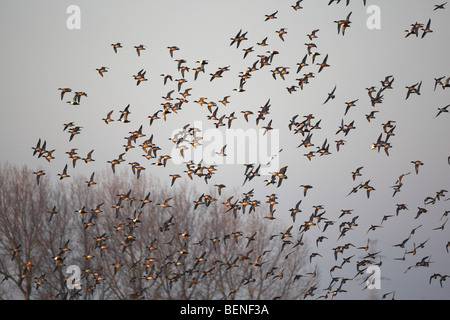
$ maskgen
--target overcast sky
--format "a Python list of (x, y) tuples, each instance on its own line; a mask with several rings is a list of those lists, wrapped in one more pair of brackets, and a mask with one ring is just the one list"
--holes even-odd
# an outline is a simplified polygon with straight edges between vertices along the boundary
[[(46, 170), (48, 179), (57, 179), (65, 164), (69, 162), (69, 174), (89, 175), (94, 171), (111, 170), (107, 163), (124, 151), (125, 136), (143, 125), (143, 133), (162, 148), (159, 155), (170, 154), (173, 146), (169, 139), (173, 131), (185, 125), (200, 121), (203, 129), (213, 128), (206, 107), (194, 103), (200, 96), (219, 105), (218, 115), (236, 113), (232, 129), (260, 129), (270, 121), (279, 134), (279, 166), (288, 166), (287, 177), (280, 188), (265, 185), (266, 175), (256, 178), (243, 186), (245, 167), (241, 164), (222, 164), (208, 185), (224, 183), (229, 191), (236, 187), (237, 195), (255, 188), (255, 197), (264, 202), (265, 196), (274, 193), (279, 196), (276, 218), (291, 225), (290, 210), (302, 198), (301, 210), (294, 229), (310, 217), (314, 205), (324, 205), (327, 219), (338, 221), (319, 250), (313, 241), (321, 233), (317, 229), (306, 234), (323, 255), (316, 260), (323, 273), (323, 288), (328, 284), (328, 271), (335, 263), (331, 248), (349, 242), (363, 247), (369, 237), (377, 241), (376, 248), (382, 252), (382, 294), (395, 290), (397, 299), (450, 299), (450, 289), (447, 282), (440, 288), (438, 281), (427, 283), (431, 273), (446, 274), (450, 268), (450, 256), (444, 246), (450, 240), (448, 229), (436, 230), (446, 219), (439, 220), (450, 204), (442, 199), (433, 205), (424, 205), (424, 199), (442, 189), (450, 190), (450, 146), (449, 113), (435, 117), (439, 108), (450, 104), (450, 89), (434, 88), (434, 78), (450, 76), (449, 62), (450, 8), (434, 11), (434, 1), (370, 0), (365, 8), (360, 0), (328, 5), (328, 1), (304, 0), (299, 11), (293, 10), (294, 1), (251, 0), (247, 1), (173, 0), (168, 1), (2, 1), (0, 15), (2, 115), (0, 119), (0, 160)], [(150, 127), (147, 117), (161, 108), (162, 99), (171, 89), (173, 98), (179, 97), (175, 80), (164, 85), (161, 74), (171, 74), (174, 80), (181, 78), (175, 59), (185, 59), (190, 70), (181, 91), (191, 87), (191, 95), (178, 114), (169, 114), (167, 121), (157, 120)], [(297, 148), (303, 137), (288, 130), (289, 121), (294, 115), (301, 122), (307, 114), (314, 114), (313, 124), (319, 120), (321, 129), (313, 131), (314, 148)], [(169, 174), (182, 173), (187, 167), (169, 162), (166, 168), (151, 166), (137, 147), (125, 156), (126, 162), (138, 161), (150, 173), (170, 180)], [(245, 85), (245, 92), (232, 91), (239, 86), (239, 74), (270, 50), (278, 51), (271, 64), (255, 71)], [(382, 125), (390, 120), (397, 121), (389, 156), (370, 148), (382, 131)], [(315, 62), (319, 64), (328, 53), (328, 67), (318, 74), (318, 67), (308, 58), (309, 66), (297, 73), (297, 65), (307, 53), (305, 43), (314, 42), (320, 55)], [(353, 209), (360, 225), (338, 242), (341, 209)], [(394, 76), (393, 90), (385, 90), (383, 103), (372, 107), (366, 88), (379, 86), (387, 75)], [(392, 247), (407, 237), (412, 228), (422, 225), (408, 243), (407, 250), (430, 238), (425, 247), (402, 262), (392, 260), (403, 255), (403, 249)], [(51, 164), (32, 156), (31, 149), (39, 139), (47, 141), (47, 148), (56, 150)], [(92, 150), (95, 163), (85, 164), (79, 161), (73, 170), (65, 152), (77, 147), (80, 157)], [(431, 17), (433, 33), (405, 38), (405, 31), (416, 22), (426, 24)], [(377, 5), (380, 10), (381, 29), (371, 30), (366, 26), (368, 5)], [(67, 8), (74, 4), (80, 7), (81, 29), (70, 30), (67, 26)], [(240, 111), (252, 110), (255, 114), (270, 99), (270, 114), (256, 126), (254, 115), (246, 123)], [(382, 224), (384, 228), (365, 234), (370, 225), (379, 225), (383, 215), (395, 214), (396, 203), (406, 203), (410, 209)], [(303, 89), (289, 94), (285, 88), (299, 83), (295, 80), (309, 72), (317, 75)], [(329, 143), (331, 155), (307, 159), (304, 155), (322, 144), (326, 138)], [(346, 197), (355, 185), (368, 180), (375, 189), (368, 200), (364, 190)], [(71, 142), (62, 125), (71, 121), (84, 128)], [(335, 134), (343, 118), (346, 125), (354, 119), (356, 128), (345, 137)], [(362, 286), (354, 284), (349, 292), (339, 295), (345, 299), (363, 299)], [(335, 21), (344, 19), (351, 12), (351, 25), (344, 35), (338, 34)], [(286, 80), (271, 78), (274, 67), (290, 67)], [(426, 256), (431, 256), (431, 267), (404, 270)], [(78, 107), (67, 104), (76, 90), (87, 92)], [(194, 82), (194, 70), (198, 60), (209, 60), (204, 72)], [(229, 41), (242, 29), (248, 39), (242, 42), (237, 50)], [(407, 172), (401, 192), (392, 198), (393, 186), (400, 175)], [(130, 103), (130, 124), (117, 122), (119, 113)], [(421, 95), (412, 95), (406, 100), (407, 87), (422, 81)], [(141, 69), (146, 70), (146, 81), (137, 86), (133, 76)], [(231, 66), (221, 77), (210, 82), (210, 74), (225, 66)], [(191, 183), (201, 193), (209, 188), (200, 178)], [(111, 109), (115, 122), (106, 125), (102, 120)], [(344, 116), (345, 102), (357, 100), (356, 105)], [(323, 105), (324, 100), (336, 85), (336, 98)], [(426, 207), (429, 211), (418, 219), (414, 219), (418, 207)], [(70, 87), (73, 91), (60, 100), (60, 87)], [(363, 167), (362, 176), (353, 181), (351, 174), (358, 167)], [(413, 159), (423, 161), (418, 176), (414, 172)], [(365, 254), (353, 249), (343, 256), (355, 255), (353, 262)], [(346, 139), (346, 143), (337, 153), (334, 140)], [(350, 269), (335, 276), (353, 277), (356, 269)], [(305, 36), (315, 29), (321, 29), (312, 42)], [(376, 119), (368, 122), (364, 116), (377, 109)], [(138, 58), (134, 47), (140, 44), (147, 47)], [(120, 42), (124, 46), (115, 54), (110, 44)], [(305, 198), (300, 184), (313, 185)], [(242, 49), (254, 46), (254, 51), (244, 59)], [(95, 69), (108, 66), (108, 72), (102, 78)], [(286, 27), (285, 42), (275, 32)], [(265, 21), (265, 15), (277, 12), (277, 19)], [(180, 47), (171, 59), (168, 46)], [(230, 95), (228, 106), (222, 106), (219, 100)], [(266, 37), (268, 46), (262, 47), (256, 45)]]

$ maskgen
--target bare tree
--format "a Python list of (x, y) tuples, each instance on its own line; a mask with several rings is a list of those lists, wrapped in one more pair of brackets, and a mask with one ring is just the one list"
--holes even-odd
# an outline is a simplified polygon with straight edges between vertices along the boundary
[[(207, 194), (200, 194), (187, 183), (180, 182), (171, 187), (153, 177), (143, 176), (138, 180), (127, 171), (103, 172), (96, 175), (96, 185), (87, 187), (84, 177), (76, 176), (61, 182), (41, 181), (38, 186), (31, 170), (4, 164), (0, 169), (0, 271), (3, 275), (0, 296), (4, 299), (144, 299), (302, 299), (308, 289), (319, 280), (318, 274), (310, 275), (312, 267), (308, 260), (309, 243), (295, 240), (282, 222), (263, 218), (269, 210), (268, 206), (258, 205), (249, 210), (235, 194), (219, 196), (214, 188)], [(73, 266), (80, 271), (79, 275), (68, 272), (68, 266)], [(233, 196), (233, 204), (226, 200)]]

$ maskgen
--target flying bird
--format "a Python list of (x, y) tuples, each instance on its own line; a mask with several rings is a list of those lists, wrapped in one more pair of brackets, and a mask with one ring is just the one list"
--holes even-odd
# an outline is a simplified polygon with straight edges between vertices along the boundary
[(110, 45), (112, 46), (115, 53), (117, 53), (117, 49), (120, 48), (122, 48), (123, 47), (121, 43), (120, 42), (116, 42), (118, 43), (112, 44)]
[(439, 9), (443, 10), (445, 9), (445, 5), (448, 3), (446, 1), (445, 3), (436, 5), (434, 5), (434, 7), (433, 11), (439, 10)]
[(419, 172), (419, 167), (424, 165), (423, 164), (420, 160), (419, 160), (415, 160), (417, 161), (412, 161), (410, 162), (414, 164), (414, 168), (417, 175)]
[(278, 12), (278, 10), (276, 11), (275, 12), (271, 14), (265, 15), (266, 19), (265, 17), (265, 21), (276, 19), (277, 19), (276, 15)]
[(330, 93), (328, 93), (328, 97), (327, 98), (323, 104), (325, 104), (331, 99), (335, 99), (335, 97), (336, 85)]
[(318, 73), (320, 73), (324, 68), (329, 67), (331, 66), (328, 64), (327, 63), (328, 58), (328, 54), (327, 54), (323, 61), (321, 62), (323, 63), (318, 64), (320, 63), (316, 64), (320, 66)]
[(98, 68), (96, 69), (102, 78), (104, 75), (103, 75), (106, 71), (107, 73), (109, 68), (107, 67), (102, 66), (104, 67)]

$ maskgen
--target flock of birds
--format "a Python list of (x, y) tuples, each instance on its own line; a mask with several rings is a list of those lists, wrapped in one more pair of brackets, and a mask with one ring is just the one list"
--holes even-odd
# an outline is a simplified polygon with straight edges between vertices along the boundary
[[(317, 294), (318, 282), (309, 288), (303, 297), (331, 298), (346, 291), (345, 284), (358, 276), (363, 276), (368, 265), (382, 265), (380, 251), (374, 253), (369, 239), (365, 245), (356, 246), (350, 242), (334, 247), (332, 253), (336, 263), (329, 271), (331, 281), (324, 294)], [(314, 242), (316, 249), (329, 238), (325, 231), (338, 224), (339, 242), (358, 226), (358, 216), (350, 209), (341, 210), (338, 219), (332, 220), (325, 215), (326, 211), (323, 205), (316, 205), (306, 221), (299, 225), (298, 234), (292, 234), (297, 215), (302, 212), (301, 199), (289, 210), (293, 225), (278, 234), (281, 239), (282, 250), (286, 247), (294, 248), (303, 244), (303, 237), (308, 230), (317, 229), (321, 234)], [(193, 82), (202, 76), (207, 77), (208, 60), (197, 60), (195, 66), (188, 67), (185, 60), (179, 57), (176, 61), (177, 74), (161, 74), (164, 85), (175, 84), (162, 98), (161, 109), (148, 116), (148, 128), (156, 121), (167, 121), (181, 111), (191, 95), (192, 87), (185, 88), (189, 71), (194, 71)], [(165, 167), (172, 157), (153, 141), (153, 133), (149, 138), (144, 133), (145, 127), (141, 124), (138, 129), (130, 132), (124, 139), (123, 152), (113, 159), (107, 160), (113, 174), (132, 148), (141, 148), (143, 157), (153, 161), (150, 165)], [(312, 79), (331, 67), (328, 53), (321, 59), (314, 40), (319, 37), (320, 29), (316, 29), (307, 34), (306, 52), (296, 65), (296, 74), (309, 67), (309, 72), (296, 79), (296, 83), (285, 88), (290, 95), (305, 88)], [(297, 147), (307, 150), (304, 156), (310, 161), (317, 156), (327, 156), (333, 154), (328, 139), (316, 145), (313, 141), (314, 130), (320, 130), (321, 119), (314, 121), (314, 114), (301, 116), (297, 114), (287, 123), (289, 131), (302, 136), (300, 143)], [(291, 68), (287, 66), (278, 66), (269, 71), (276, 61), (279, 51), (269, 50), (257, 56), (256, 60), (245, 70), (239, 73), (238, 85), (234, 90), (236, 94), (246, 91), (246, 85), (255, 73), (270, 72), (273, 78), (285, 80)], [(239, 115), (235, 112), (219, 115), (232, 99), (232, 93), (227, 93), (221, 101), (214, 101), (202, 96), (193, 102), (207, 108), (207, 121), (213, 121), (216, 128), (223, 127), (230, 128)], [(170, 174), (170, 185), (174, 186), (178, 180), (184, 177), (191, 180), (202, 179), (207, 183), (218, 170), (218, 165), (207, 165), (187, 160), (184, 172)], [(235, 217), (240, 213), (250, 213), (262, 204), (255, 197), (252, 189), (242, 197), (232, 196), (222, 203), (226, 213), (231, 212)], [(188, 124), (170, 139), (183, 157), (185, 150), (201, 145), (202, 136), (199, 129)], [(271, 99), (266, 102), (257, 112), (250, 110), (239, 110), (247, 124), (254, 120), (257, 127), (266, 120), (266, 125), (262, 127), (267, 132), (273, 129), (271, 119), (267, 119), (271, 110)], [(230, 47), (243, 50), (243, 60), (251, 58), (256, 49), (268, 46), (268, 37), (246, 48), (240, 47), (249, 41), (247, 33), (241, 29), (230, 40)], [(383, 124), (378, 139), (372, 143), (371, 149), (385, 152), (388, 157), (396, 125), (395, 121), (391, 120)], [(394, 88), (394, 75), (389, 75), (380, 81), (381, 85), (366, 88), (372, 108), (382, 103), (386, 93)], [(400, 243), (392, 245), (405, 251), (403, 256), (394, 260), (405, 261), (407, 257), (417, 255), (428, 240), (408, 248), (419, 225)], [(346, 142), (345, 138), (356, 128), (354, 120), (347, 122), (343, 118), (336, 132), (335, 148), (338, 153)], [(130, 123), (133, 106), (128, 105), (115, 116), (116, 110), (110, 110), (102, 120), (107, 126), (112, 122)], [(414, 36), (423, 38), (433, 32), (430, 18), (426, 24), (415, 22), (406, 31), (406, 37)], [(73, 97), (66, 102), (72, 106), (79, 106), (88, 96), (86, 92), (59, 87), (61, 101), (70, 93)], [(54, 158), (54, 149), (48, 147), (45, 140), (39, 139), (33, 149), (33, 155), (51, 162)], [(383, 227), (387, 220), (399, 215), (403, 210), (411, 210), (407, 204), (401, 203), (396, 206), (393, 214), (384, 215), (379, 223), (371, 225), (364, 231), (366, 235)], [(71, 162), (72, 169), (76, 169), (77, 161), (88, 163), (95, 161), (94, 148), (84, 156), (77, 154), (77, 147), (66, 152)], [(447, 190), (443, 189), (424, 199), (424, 207), (417, 207), (416, 219), (429, 210), (425, 206), (433, 205), (445, 198)], [(279, 188), (287, 177), (288, 166), (284, 166), (264, 180), (265, 186), (274, 185)], [(243, 185), (259, 178), (261, 165), (248, 163), (244, 166)], [(334, 272), (353, 260), (356, 267), (356, 275), (352, 278), (336, 276)], [(359, 183), (350, 190), (347, 197), (364, 189), (367, 199), (376, 190), (368, 180)], [(345, 36), (351, 26), (352, 11), (344, 19), (334, 21), (339, 35)], [(71, 122), (64, 124), (63, 131), (69, 134), (69, 143), (82, 132), (83, 127)], [(134, 229), (144, 206), (153, 202), (149, 192), (134, 217), (128, 219), (127, 225), (130, 230)], [(273, 193), (267, 196), (268, 215), (264, 219), (273, 220), (278, 197)], [(214, 82), (226, 75), (232, 66), (224, 66), (209, 72), (209, 81)], [(131, 190), (126, 194), (122, 194), (112, 208), (117, 219), (124, 201), (132, 200)], [(202, 205), (206, 207), (216, 200), (213, 196), (202, 194), (194, 203), (193, 211)], [(432, 263), (430, 255), (425, 255), (406, 269), (405, 273), (413, 268), (428, 267)], [(434, 90), (450, 88), (450, 76), (435, 77)], [(129, 161), (128, 165), (138, 180), (146, 168), (138, 161)], [(406, 99), (410, 99), (412, 95), (420, 95), (422, 81), (406, 87)], [(138, 86), (145, 86), (146, 70), (142, 69), (132, 76)], [(408, 172), (399, 176), (393, 187), (393, 198), (399, 192), (404, 184), (403, 178), (412, 172)], [(450, 275), (436, 272), (429, 277), (429, 283), (435, 280), (441, 285)], [(86, 228), (92, 226), (92, 219), (83, 219), (90, 212), (84, 207), (74, 211), (81, 215)], [(411, 170), (418, 176), (423, 162), (411, 158)], [(360, 99), (345, 101), (344, 118)], [(344, 252), (353, 248), (364, 254), (358, 261), (355, 254), (344, 258)], [(287, 27), (275, 31), (281, 41), (288, 41)], [(265, 24), (278, 18), (278, 10), (261, 18)], [(442, 224), (433, 230), (443, 230), (448, 220), (448, 210), (441, 215)], [(58, 175), (60, 180), (70, 178), (67, 163)], [(171, 59), (178, 55), (180, 48), (171, 45), (167, 51)], [(311, 252), (308, 262), (312, 265), (324, 252)], [(143, 57), (146, 47), (142, 44), (134, 46), (137, 56)], [(170, 196), (156, 205), (165, 208), (170, 207), (173, 200)], [(362, 176), (364, 167), (360, 166), (351, 175), (353, 181)], [(57, 267), (61, 267), (67, 247), (54, 260)], [(122, 42), (111, 44), (113, 52), (118, 55), (123, 48)], [(106, 77), (110, 68), (103, 66), (96, 69), (100, 77)], [(322, 104), (327, 104), (336, 97), (336, 85)], [(449, 112), (449, 105), (438, 108), (435, 118)], [(167, 231), (174, 222), (172, 217), (161, 226), (161, 232)], [(132, 245), (131, 231), (123, 245), (123, 252)], [(96, 184), (94, 171), (85, 184), (90, 188)], [(379, 111), (375, 109), (365, 116), (369, 124)], [(38, 184), (46, 172), (40, 169), (34, 172)], [(214, 184), (220, 197), (226, 185), (222, 184)], [(313, 186), (301, 185), (304, 198)], [(290, 7), (296, 11), (303, 9), (299, 0)], [(433, 11), (444, 10), (446, 3), (435, 5)], [(216, 155), (226, 157), (226, 144)], [(223, 263), (223, 267), (236, 266), (236, 260)], [(256, 265), (261, 268), (262, 255), (256, 255)], [(192, 279), (192, 284), (208, 279), (200, 276)], [(255, 238), (254, 234), (247, 236), (247, 248)], [(193, 266), (194, 271), (206, 256), (201, 256)], [(449, 253), (450, 240), (441, 248)], [(50, 212), (50, 219), (58, 212), (55, 206)], [(245, 279), (246, 284), (254, 281), (253, 274)], [(12, 249), (14, 260), (19, 251), (19, 247)], [(395, 292), (388, 292), (382, 298), (394, 297)], [(341, 0), (330, 0), (328, 5), (341, 3)], [(316, 271), (299, 277), (316, 276)], [(182, 257), (186, 253), (181, 248), (179, 253)], [(241, 232), (234, 237), (244, 237)], [(185, 233), (183, 239), (190, 241)], [(100, 246), (105, 240), (99, 239)], [(100, 207), (93, 211), (101, 212)], [(39, 277), (37, 284), (43, 282)], [(347, 0), (346, 7), (351, 3)]]

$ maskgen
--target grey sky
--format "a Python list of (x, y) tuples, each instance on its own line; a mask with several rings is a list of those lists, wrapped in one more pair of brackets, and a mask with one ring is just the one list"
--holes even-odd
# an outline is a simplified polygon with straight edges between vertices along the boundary
[[(378, 240), (377, 248), (382, 251), (382, 293), (395, 290), (397, 299), (450, 299), (450, 289), (445, 282), (442, 289), (437, 281), (428, 285), (429, 276), (435, 272), (448, 273), (450, 261), (444, 245), (450, 240), (448, 231), (431, 231), (444, 222), (438, 220), (450, 204), (442, 200), (426, 207), (430, 211), (415, 221), (416, 207), (424, 207), (423, 199), (442, 189), (449, 190), (450, 167), (447, 162), (450, 151), (449, 114), (442, 114), (436, 118), (437, 109), (450, 103), (450, 89), (434, 91), (434, 78), (449, 75), (450, 9), (434, 11), (434, 1), (368, 0), (368, 5), (378, 5), (381, 10), (381, 30), (370, 30), (365, 26), (368, 16), (361, 0), (327, 6), (328, 1), (305, 0), (301, 4), (304, 8), (296, 12), (290, 7), (296, 1), (228, 1), (166, 1), (38, 1), (2, 1), (0, 16), (2, 115), (0, 119), (0, 160), (45, 169), (52, 178), (69, 162), (69, 172), (87, 175), (95, 171), (110, 170), (107, 162), (123, 152), (124, 137), (142, 124), (144, 133), (163, 149), (158, 155), (170, 153), (172, 146), (168, 139), (172, 131), (194, 121), (202, 121), (204, 129), (211, 126), (206, 108), (192, 102), (202, 96), (217, 102), (227, 95), (231, 96), (229, 105), (219, 107), (219, 115), (237, 112), (233, 128), (260, 128), (272, 119), (272, 126), (280, 131), (280, 166), (288, 166), (287, 177), (281, 187), (265, 186), (263, 175), (241, 187), (244, 177), (243, 165), (222, 165), (209, 184), (224, 183), (228, 189), (239, 188), (238, 195), (255, 187), (255, 197), (264, 202), (265, 196), (275, 192), (279, 196), (276, 217), (290, 225), (289, 209), (303, 199), (294, 229), (310, 217), (313, 205), (324, 204), (327, 218), (338, 221), (318, 250), (324, 255), (316, 260), (323, 273), (322, 288), (328, 285), (328, 270), (335, 264), (331, 248), (349, 242), (362, 247), (369, 237)], [(192, 70), (187, 75), (183, 89), (192, 87), (191, 96), (178, 115), (170, 114), (167, 121), (157, 120), (150, 128), (147, 117), (161, 108), (162, 97), (177, 86), (173, 81), (164, 86), (160, 74), (167, 73), (179, 78), (175, 60), (181, 58), (193, 69), (197, 60), (210, 60), (205, 72), (194, 82)], [(323, 129), (313, 131), (313, 149), (297, 148), (303, 138), (286, 129), (289, 121), (296, 114), (301, 118), (312, 113)], [(318, 74), (318, 66), (311, 64), (296, 75), (297, 64), (306, 53), (307, 34), (316, 29), (320, 29), (314, 42), (320, 55), (315, 62), (321, 62), (327, 53), (330, 66)], [(239, 84), (238, 75), (269, 50), (279, 51), (272, 64), (254, 72), (241, 93), (233, 91)], [(139, 161), (152, 174), (169, 179), (169, 174), (182, 172), (186, 166), (169, 163), (166, 168), (151, 166), (136, 149), (125, 155), (126, 162)], [(403, 263), (392, 259), (403, 255), (403, 250), (392, 246), (407, 237), (411, 229), (422, 224), (407, 248), (431, 238), (426, 247)], [(396, 120), (395, 136), (391, 137), (390, 157), (370, 149), (388, 120)], [(337, 241), (340, 209), (353, 209), (360, 225), (342, 240)], [(365, 88), (376, 86), (388, 75), (394, 75), (393, 90), (385, 90), (383, 103), (372, 108)], [(239, 111), (248, 109), (256, 113), (270, 97), (272, 106), (267, 119), (256, 126), (253, 116), (247, 124)], [(31, 149), (39, 138), (47, 141), (48, 148), (56, 149), (52, 163), (32, 157)], [(405, 39), (405, 31), (415, 21), (425, 24), (430, 17), (433, 31), (423, 39), (412, 36)], [(73, 170), (66, 153), (71, 148), (78, 148), (81, 157), (94, 148), (95, 163), (86, 164), (79, 162)], [(67, 6), (77, 4), (81, 10), (81, 30), (69, 30), (66, 26)], [(343, 117), (346, 124), (355, 119), (356, 128), (345, 137), (346, 143), (338, 153), (333, 142), (343, 137), (335, 134)], [(88, 93), (79, 106), (68, 106), (71, 94), (60, 100), (58, 87), (67, 87)], [(384, 214), (395, 214), (396, 203), (408, 203), (409, 211), (387, 221), (382, 228), (365, 235), (371, 224), (379, 224)], [(321, 145), (326, 138), (330, 144), (331, 155), (308, 160), (302, 155)], [(289, 94), (285, 87), (297, 84), (296, 79), (311, 71), (317, 76), (301, 90)], [(363, 190), (346, 198), (347, 193), (361, 181), (368, 181), (376, 188), (368, 200)], [(71, 121), (83, 127), (83, 131), (70, 142), (62, 124)], [(352, 24), (344, 36), (337, 34), (335, 20), (344, 19), (350, 11)], [(416, 268), (404, 274), (405, 269), (427, 255), (434, 261), (429, 268)], [(291, 67), (285, 80), (273, 79), (270, 70), (278, 66)], [(401, 192), (392, 198), (392, 186), (400, 175), (409, 172)], [(421, 94), (406, 99), (406, 87), (423, 80)], [(238, 49), (228, 44), (240, 29), (249, 33)], [(117, 122), (119, 113), (127, 104), (131, 105), (130, 124)], [(339, 298), (360, 299), (362, 286), (355, 285)], [(132, 77), (141, 69), (145, 69), (148, 80), (137, 87)], [(209, 82), (209, 74), (224, 66), (232, 66), (222, 77)], [(351, 172), (363, 165), (363, 177), (352, 182)], [(107, 126), (101, 119), (111, 110), (116, 121)], [(424, 163), (418, 175), (414, 174), (412, 160), (420, 160)], [(354, 261), (365, 254), (356, 249), (343, 254), (343, 258), (355, 254)], [(344, 118), (345, 102), (359, 100)], [(199, 178), (193, 185), (201, 192), (209, 187)], [(253, 45), (255, 50), (244, 61), (242, 49)], [(336, 86), (336, 98), (323, 105), (328, 93)], [(335, 276), (353, 277), (356, 269), (349, 268)], [(317, 229), (307, 233), (316, 251), (314, 240), (321, 232)], [(301, 184), (314, 185), (305, 199), (302, 193)], [(109, 44), (121, 41), (123, 47), (116, 55)], [(102, 66), (111, 68), (102, 79), (95, 70)], [(364, 115), (375, 109), (379, 112), (369, 124)], [(275, 32), (281, 28), (288, 29), (283, 43)], [(173, 44), (180, 48), (171, 59), (167, 47)], [(147, 48), (138, 58), (134, 46), (144, 44)], [(278, 10), (277, 19), (265, 22), (265, 16)], [(267, 36), (269, 45), (261, 48), (255, 44)]]

